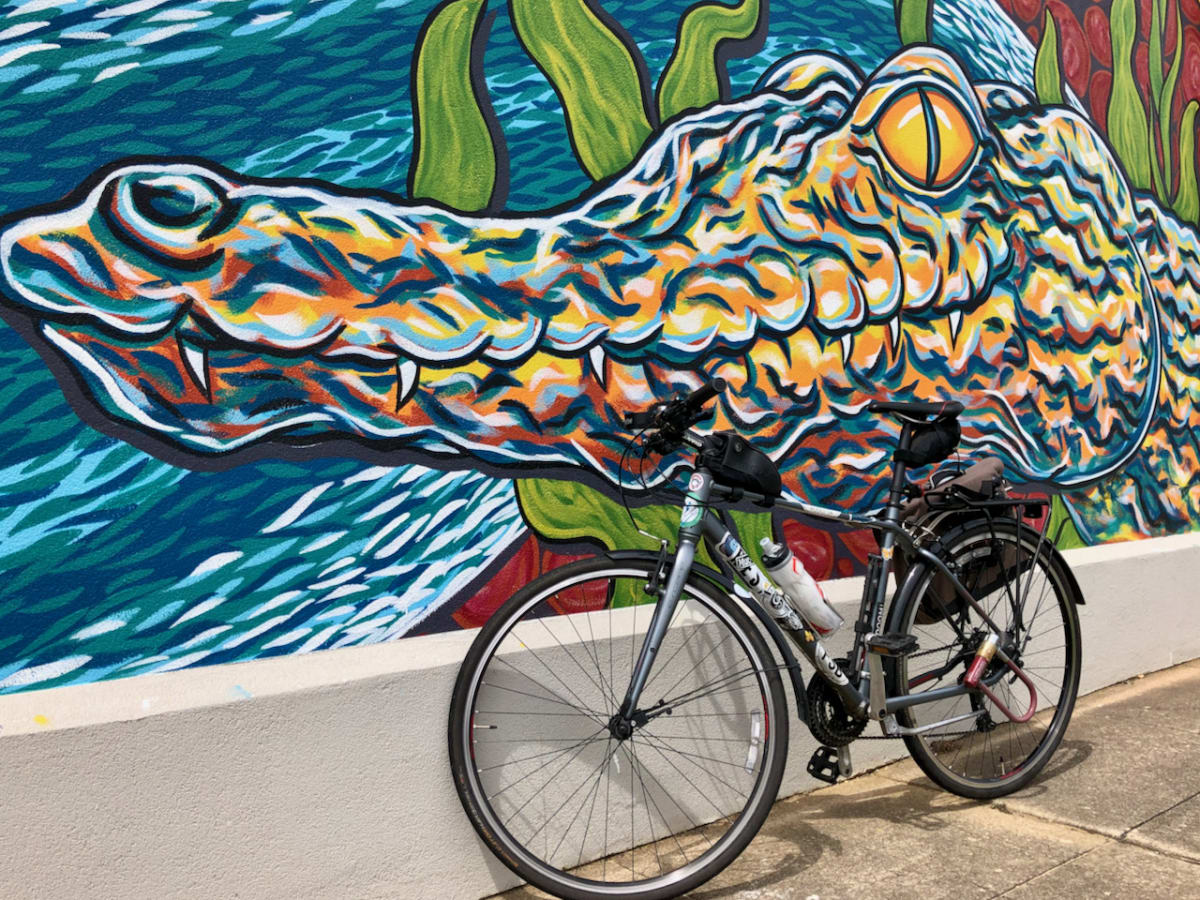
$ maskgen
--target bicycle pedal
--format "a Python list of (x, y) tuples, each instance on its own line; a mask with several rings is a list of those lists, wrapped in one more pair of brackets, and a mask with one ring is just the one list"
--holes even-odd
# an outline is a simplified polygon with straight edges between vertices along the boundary
[(837, 748), (825, 746), (820, 746), (813, 754), (807, 766), (808, 773), (815, 778), (829, 784), (835, 784), (838, 779), (840, 770), (839, 761), (839, 752)]
[(916, 651), (919, 647), (916, 636), (900, 633), (869, 634), (866, 643), (869, 652), (890, 657), (901, 657)]

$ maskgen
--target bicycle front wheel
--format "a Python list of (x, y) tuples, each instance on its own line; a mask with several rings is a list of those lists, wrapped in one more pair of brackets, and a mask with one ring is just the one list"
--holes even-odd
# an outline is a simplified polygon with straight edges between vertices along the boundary
[(497, 856), (519, 875), (543, 890), (565, 898), (637, 897), (646, 900), (676, 896), (713, 877), (742, 851), (760, 827), (777, 792), (785, 763), (788, 729), (786, 697), (775, 661), (750, 616), (722, 592), (695, 576), (688, 582), (662, 642), (641, 700), (642, 721), (628, 735), (614, 723), (658, 600), (647, 592), (656, 563), (599, 558), (573, 563), (544, 575), (507, 601), (480, 631), (459, 673), (449, 716), (449, 750), (456, 787), (473, 825)]
[[(1081, 664), (1080, 634), (1076, 606), (1082, 598), (1061, 554), (1032, 529), (1005, 518), (965, 525), (942, 539), (945, 555), (959, 579), (1002, 631), (1001, 644), (1035, 684), (1038, 711), (1028, 722), (1014, 722), (982, 693), (974, 692), (909, 707), (896, 714), (901, 726), (930, 729), (904, 738), (911, 755), (927, 776), (948, 791), (983, 800), (1008, 794), (1028, 784), (1041, 770), (1059, 744), (1071, 716), (1079, 684)], [(917, 636), (919, 650), (891, 664), (890, 695), (919, 694), (958, 684), (990, 629), (956, 594), (945, 577), (928, 568), (902, 608), (894, 609), (890, 629)], [(1019, 717), (1029, 708), (1028, 689), (996, 658), (982, 677), (1002, 704)]]

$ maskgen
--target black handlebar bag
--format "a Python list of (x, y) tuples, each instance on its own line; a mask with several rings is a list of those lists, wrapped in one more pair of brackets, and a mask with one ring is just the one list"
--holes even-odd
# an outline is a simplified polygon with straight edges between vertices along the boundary
[(769, 499), (776, 499), (782, 491), (781, 477), (777, 466), (766, 454), (752, 446), (741, 436), (731, 432), (719, 432), (703, 437), (699, 463), (710, 471), (715, 481), (722, 485), (760, 494)]

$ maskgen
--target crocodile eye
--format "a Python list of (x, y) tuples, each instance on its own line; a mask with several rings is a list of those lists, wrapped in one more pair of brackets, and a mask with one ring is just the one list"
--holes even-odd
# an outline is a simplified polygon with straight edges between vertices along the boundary
[(106, 216), (116, 232), (127, 242), (131, 242), (147, 253), (181, 261), (204, 259), (212, 253), (211, 238), (218, 229), (228, 203), (220, 184), (197, 174), (153, 170), (123, 174), (111, 184), (107, 201), (104, 205)]
[(129, 189), (129, 199), (134, 210), (152, 224), (165, 228), (185, 228), (194, 224), (208, 213), (212, 212), (219, 202), (215, 193), (202, 181), (192, 178), (157, 177), (132, 182)]
[(948, 95), (933, 87), (921, 86), (905, 92), (893, 99), (877, 119), (875, 130), (881, 145), (890, 163), (908, 180), (920, 188), (928, 190), (945, 189), (958, 180), (970, 166), (978, 147), (978, 138), (961, 106)]

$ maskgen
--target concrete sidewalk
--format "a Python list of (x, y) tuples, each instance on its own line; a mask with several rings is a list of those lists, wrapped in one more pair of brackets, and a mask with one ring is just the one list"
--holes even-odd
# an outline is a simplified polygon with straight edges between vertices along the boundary
[[(1139, 900), (1200, 898), (1200, 659), (1081, 697), (1060, 749), (1033, 785), (1014, 795), (988, 804), (965, 800), (938, 789), (907, 759), (832, 787), (780, 800), (755, 841), (724, 873), (687, 896), (695, 898), (838, 900), (842, 898), (1085, 898), (1118, 897)], [(526, 887), (501, 896), (514, 899), (545, 896)], [(812, 741), (802, 727), (796, 727), (792, 741)]]

